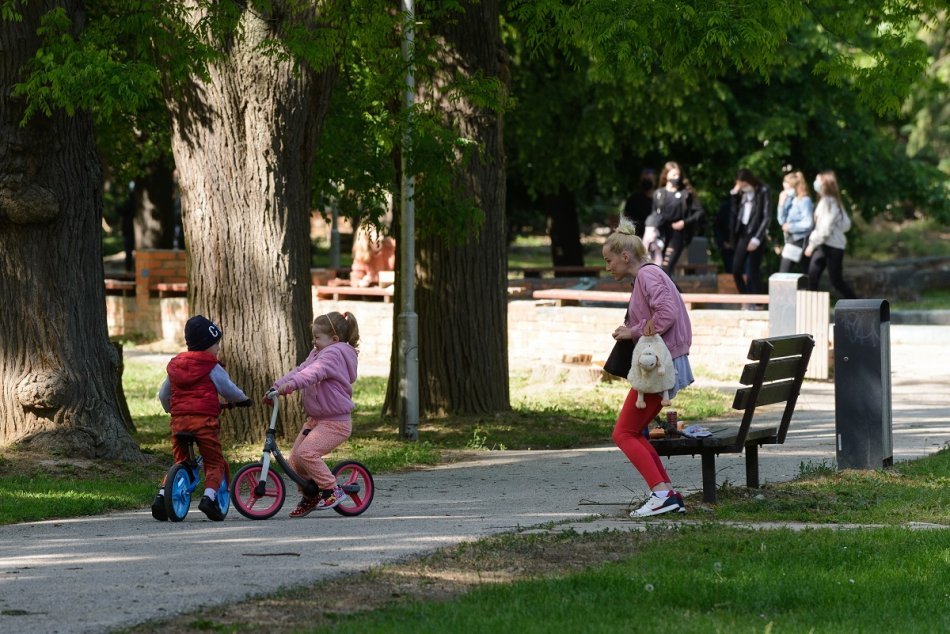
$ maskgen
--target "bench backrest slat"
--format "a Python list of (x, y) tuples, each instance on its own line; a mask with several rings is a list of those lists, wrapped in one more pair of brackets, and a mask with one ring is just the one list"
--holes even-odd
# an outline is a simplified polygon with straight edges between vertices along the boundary
[(749, 360), (759, 360), (767, 346), (770, 351), (770, 358), (775, 359), (782, 357), (800, 355), (804, 352), (806, 348), (810, 351), (814, 346), (814, 342), (809, 335), (796, 334), (763, 339), (753, 340), (750, 346), (750, 350), (748, 356)]
[(808, 334), (801, 334), (755, 340), (751, 343), (748, 358), (754, 361), (743, 368), (741, 383), (750, 387), (737, 389), (732, 408), (744, 410), (736, 441), (737, 446), (743, 446), (757, 406), (785, 402), (786, 406), (778, 429), (776, 441), (780, 443), (784, 442), (814, 345), (814, 339)]
[(763, 384), (757, 394), (754, 403), (751, 402), (752, 388), (744, 388), (737, 390), (733, 404), (733, 408), (739, 410), (744, 410), (751, 404), (757, 407), (776, 403), (785, 402), (793, 393), (796, 387), (793, 379), (788, 379), (778, 382)]
[[(784, 379), (796, 377), (800, 364), (800, 356), (775, 359), (773, 356), (768, 365), (763, 379), (766, 383)], [(745, 365), (739, 382), (744, 385), (752, 385), (758, 368), (758, 362)]]

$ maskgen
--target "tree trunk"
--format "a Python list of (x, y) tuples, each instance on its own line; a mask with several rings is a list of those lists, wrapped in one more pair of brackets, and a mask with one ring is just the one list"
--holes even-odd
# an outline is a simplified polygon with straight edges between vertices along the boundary
[[(416, 296), (419, 330), (420, 412), (425, 414), (498, 412), (510, 409), (507, 346), (507, 277), (504, 161), (501, 116), (465, 100), (455, 100), (444, 94), (422, 95), (422, 100), (434, 101), (448, 120), (459, 128), (464, 137), (475, 140), (483, 151), (461, 170), (456, 183), (458, 195), (473, 198), (484, 213), (484, 221), (463, 244), (452, 244), (439, 237), (421, 235), (417, 241)], [(463, 12), (434, 24), (435, 34), (443, 40), (441, 70), (445, 78), (482, 76), (499, 77), (505, 72), (504, 55), (499, 33), (498, 3), (494, 0), (464, 4)], [(394, 389), (399, 377), (391, 373), (386, 408), (394, 411)], [(436, 92), (445, 83), (436, 80)]]
[(136, 197), (140, 202), (136, 211), (135, 224), (135, 241), (136, 249), (171, 249), (173, 245), (174, 225), (174, 184), (172, 176), (172, 170), (162, 159), (149, 165), (145, 174), (136, 181)]
[[(188, 298), (191, 314), (202, 314), (223, 326), (222, 358), (232, 379), (251, 397), (259, 397), (279, 377), (299, 364), (311, 349), (312, 298), (311, 293), (309, 223), (310, 177), (315, 145), (337, 73), (335, 69), (315, 73), (306, 66), (264, 55), (257, 49), (279, 36), (284, 24), (249, 8), (241, 17), (243, 35), (230, 39), (224, 58), (209, 69), (209, 81), (196, 77), (184, 93), (168, 101), (173, 120), (173, 148), (182, 196), (182, 219), (188, 253)], [(223, 436), (236, 442), (260, 442), (267, 421), (259, 407), (226, 413), (222, 426)], [(303, 415), (296, 399), (285, 399), (280, 431), (285, 437), (297, 432)]]
[(141, 460), (142, 456), (125, 427), (117, 391), (119, 359), (107, 336), (101, 243), (102, 195), (101, 171), (90, 118), (81, 112), (70, 117), (58, 110), (49, 117), (36, 117), (25, 127), (20, 127), (24, 103), (10, 96), (12, 85), (23, 78), (20, 70), (41, 44), (35, 34), (43, 13), (62, 6), (78, 29), (81, 2), (65, 0), (19, 4), (22, 22), (5, 21), (0, 29), (0, 258), (0, 331), (4, 334), (0, 354), (0, 442), (55, 453), (90, 458)]
[(547, 195), (542, 198), (542, 204), (550, 219), (551, 256), (553, 266), (584, 266), (584, 255), (581, 240), (575, 193), (562, 185), (557, 194)]

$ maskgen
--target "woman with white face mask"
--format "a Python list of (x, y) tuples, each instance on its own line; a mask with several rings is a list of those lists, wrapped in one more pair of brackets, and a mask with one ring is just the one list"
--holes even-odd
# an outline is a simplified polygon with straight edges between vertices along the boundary
[(749, 169), (739, 169), (737, 175), (735, 184), (731, 192), (731, 240), (735, 250), (732, 271), (737, 290), (743, 294), (757, 294), (762, 292), (761, 267), (768, 227), (771, 220), (770, 211), (770, 193), (767, 185), (761, 183)]
[(697, 233), (701, 233), (705, 212), (680, 165), (671, 161), (665, 164), (659, 176), (659, 186), (653, 194), (652, 212), (646, 223), (650, 236), (644, 236), (644, 241), (654, 262), (660, 265), (668, 275), (672, 275), (681, 254)]
[(820, 278), (827, 267), (832, 286), (846, 299), (856, 299), (856, 294), (843, 278), (843, 259), (847, 242), (845, 234), (850, 228), (851, 222), (841, 203), (840, 192), (834, 171), (826, 170), (818, 174), (815, 180), (815, 189), (819, 196), (819, 201), (815, 209), (815, 227), (809, 236), (804, 255), (810, 259), (808, 269), (809, 289), (815, 291), (819, 289)]
[(814, 217), (813, 205), (804, 176), (800, 171), (787, 173), (783, 180), (783, 190), (779, 195), (777, 211), (777, 218), (786, 239), (779, 270), (783, 273), (795, 271), (805, 272), (807, 268), (807, 260), (803, 256), (806, 241), (814, 226)]

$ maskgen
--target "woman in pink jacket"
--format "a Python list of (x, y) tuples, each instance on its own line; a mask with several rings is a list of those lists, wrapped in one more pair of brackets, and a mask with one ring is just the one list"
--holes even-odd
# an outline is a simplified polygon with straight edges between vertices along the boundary
[(294, 518), (304, 517), (314, 510), (331, 509), (348, 499), (322, 458), (344, 442), (352, 432), (351, 413), (355, 407), (352, 397), (352, 386), (357, 377), (357, 364), (359, 333), (355, 317), (350, 313), (331, 312), (317, 317), (312, 324), (313, 349), (304, 362), (276, 381), (265, 399), (274, 394), (285, 395), (301, 390), (302, 405), (308, 417), (293, 446), (289, 461), (294, 470), (315, 482), (320, 490), (315, 498), (303, 495), (298, 505), (289, 515)]
[[(635, 229), (629, 221), (624, 220), (606, 240), (603, 251), (607, 271), (616, 279), (634, 278), (626, 322), (612, 333), (615, 340), (630, 339), (635, 342), (643, 335), (659, 334), (670, 351), (676, 373), (676, 384), (669, 392), (670, 399), (680, 390), (694, 381), (688, 358), (692, 337), (689, 315), (678, 290), (669, 277), (659, 266), (651, 263), (643, 243), (635, 234)], [(685, 509), (681, 495), (675, 491), (658, 455), (645, 434), (648, 425), (661, 410), (661, 394), (644, 394), (646, 407), (640, 410), (635, 406), (638, 395), (636, 389), (630, 389), (613, 430), (612, 438), (644, 479), (652, 494), (642, 507), (630, 513), (635, 519), (674, 511), (682, 513)]]

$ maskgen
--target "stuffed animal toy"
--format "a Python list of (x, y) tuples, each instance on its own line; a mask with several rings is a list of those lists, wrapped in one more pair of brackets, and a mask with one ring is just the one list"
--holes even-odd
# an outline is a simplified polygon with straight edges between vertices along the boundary
[(633, 350), (631, 370), (627, 378), (631, 385), (638, 393), (636, 407), (643, 410), (646, 406), (643, 394), (662, 393), (661, 405), (665, 406), (670, 404), (669, 392), (675, 385), (676, 380), (672, 357), (665, 343), (659, 335), (645, 335), (640, 337)]

